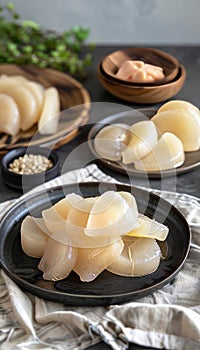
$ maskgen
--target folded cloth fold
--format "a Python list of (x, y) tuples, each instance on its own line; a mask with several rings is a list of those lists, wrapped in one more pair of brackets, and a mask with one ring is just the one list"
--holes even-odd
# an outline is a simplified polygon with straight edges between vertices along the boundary
[[(1, 269), (0, 280), (0, 349), (5, 350), (24, 349), (60, 350), (85, 349), (102, 340), (115, 350), (127, 350), (130, 342), (149, 347), (183, 350), (195, 350), (200, 349), (200, 273), (199, 265), (200, 257), (200, 199), (188, 195), (168, 192), (153, 191), (175, 205), (185, 216), (190, 226), (192, 234), (192, 241), (189, 254), (183, 268), (172, 282), (148, 296), (140, 299), (136, 302), (132, 302), (121, 305), (114, 305), (107, 307), (74, 307), (44, 300), (29, 293), (23, 292)], [(29, 194), (47, 188), (68, 183), (95, 181), (118, 182), (102, 172), (93, 164), (85, 168), (66, 173), (55, 179), (38, 187), (16, 200), (8, 201), (0, 204), (0, 217), (17, 202)]]

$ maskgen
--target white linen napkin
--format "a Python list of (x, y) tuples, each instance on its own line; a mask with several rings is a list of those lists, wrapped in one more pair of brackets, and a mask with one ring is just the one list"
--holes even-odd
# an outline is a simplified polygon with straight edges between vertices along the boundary
[[(200, 258), (200, 199), (188, 195), (169, 192), (162, 192), (162, 197), (174, 204), (185, 216), (190, 226), (192, 233), (192, 241), (189, 255), (183, 268), (175, 278), (175, 280), (154, 293), (135, 302), (105, 307), (73, 307), (44, 300), (29, 293), (23, 292), (1, 269), (0, 280), (0, 350), (13, 350), (17, 349), (26, 350), (36, 349), (47, 350), (69, 350), (84, 349), (102, 340), (115, 350), (127, 350), (130, 342), (149, 347), (176, 350), (200, 350), (200, 270), (199, 266)], [(35, 192), (45, 188), (70, 183), (94, 181), (105, 181), (118, 182), (102, 172), (93, 164), (84, 168), (69, 172), (29, 192)], [(26, 194), (16, 200), (8, 201), (0, 204), (0, 218), (14, 204), (28, 194)], [(153, 191), (159, 195), (159, 191)]]

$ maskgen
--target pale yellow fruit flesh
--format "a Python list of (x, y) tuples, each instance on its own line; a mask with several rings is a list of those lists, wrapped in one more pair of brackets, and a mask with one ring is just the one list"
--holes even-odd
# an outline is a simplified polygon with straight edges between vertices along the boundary
[(157, 239), (157, 240), (164, 241), (167, 237), (169, 232), (169, 228), (161, 223), (160, 223), (154, 219), (150, 219), (150, 218), (144, 215), (139, 214), (138, 219), (139, 223), (139, 227), (136, 228), (128, 233), (127, 236), (142, 237)]
[(98, 199), (93, 206), (89, 216), (87, 224), (87, 228), (103, 228), (112, 224), (117, 221), (126, 208), (124, 202), (119, 194), (113, 191), (109, 191), (105, 193), (100, 197)]
[(88, 282), (92, 281), (104, 270), (120, 255), (124, 245), (121, 239), (119, 241), (105, 247), (98, 248), (92, 249), (86, 249), (78, 248), (78, 257), (75, 265), (73, 269), (79, 276), (82, 281)]
[(124, 244), (124, 248), (122, 252), (110, 266), (108, 266), (107, 270), (115, 274), (125, 276), (141, 276), (149, 274), (155, 271), (158, 267), (160, 263), (161, 253), (160, 249), (158, 245), (154, 239), (148, 238), (144, 238), (130, 237), (126, 236), (123, 240)]
[(136, 169), (144, 171), (159, 171), (176, 168), (184, 163), (185, 157), (184, 151), (183, 149), (183, 145), (179, 138), (171, 133), (167, 132), (163, 134), (152, 151), (140, 160), (134, 163)]
[(187, 101), (181, 100), (173, 100), (165, 103), (158, 109), (157, 113), (161, 113), (159, 112), (164, 111), (176, 110), (192, 112), (197, 113), (199, 112), (199, 109), (191, 103)]
[[(45, 89), (41, 84), (34, 81), (28, 79), (22, 76), (15, 75), (11, 76), (5, 75), (0, 75), (0, 94), (1, 92), (10, 96), (13, 98), (17, 105), (20, 113), (20, 129), (25, 131), (32, 127), (34, 124), (38, 123), (38, 129), (41, 134), (52, 134), (56, 132), (58, 125), (60, 114), (59, 116), (60, 108), (60, 100), (58, 90), (54, 87), (50, 87)], [(9, 130), (9, 134), (16, 135), (15, 128), (12, 134)]]
[(120, 255), (116, 257), (112, 264), (110, 264), (107, 268), (107, 270), (115, 274), (122, 276), (130, 277), (134, 276), (134, 261), (130, 255), (129, 252), (129, 246), (127, 243), (127, 239), (126, 242), (123, 238), (124, 246), (124, 247)]
[(38, 221), (43, 219), (36, 219), (29, 215), (27, 216), (26, 216), (22, 223), (21, 228), (21, 243), (23, 251), (29, 256), (39, 258), (40, 256), (41, 258), (44, 253), (48, 238), (48, 235), (41, 229), (37, 223)]
[(101, 129), (95, 137), (94, 142), (94, 146), (97, 153), (102, 157), (113, 161), (117, 161), (121, 159), (121, 154), (122, 152), (125, 148), (129, 138), (129, 134), (128, 130), (129, 126), (125, 124), (120, 124), (118, 125), (108, 125)]
[(70, 246), (64, 245), (58, 242), (51, 238), (49, 238), (46, 245), (44, 253), (39, 263), (38, 267), (43, 273), (43, 278), (47, 280), (57, 281), (66, 278), (72, 270), (76, 262), (78, 254), (78, 249)]
[(37, 114), (35, 116), (35, 121), (37, 122), (40, 117), (42, 109), (43, 101), (44, 87), (40, 84), (36, 82), (32, 81), (28, 81), (24, 83), (24, 86), (28, 88), (32, 94), (33, 94), (36, 101), (37, 107)]
[(0, 125), (0, 131), (13, 136), (17, 134), (19, 134), (18, 133), (20, 129), (20, 120), (21, 122), (19, 110), (17, 105), (13, 98), (5, 94), (1, 93), (0, 94), (0, 106), (1, 110)]
[(72, 207), (70, 209), (68, 213), (67, 220), (70, 223), (77, 226), (82, 227), (86, 227), (89, 215), (90, 212), (94, 203), (91, 200), (91, 202), (84, 199), (82, 199)]
[(49, 231), (49, 236), (56, 241), (66, 245), (70, 245), (74, 247), (84, 247), (82, 248), (101, 247), (110, 244), (118, 240), (118, 236), (110, 237), (106, 235), (97, 237), (89, 237), (84, 234), (84, 228), (87, 223), (89, 212), (94, 204), (98, 197), (92, 198), (87, 198), (83, 199), (81, 196), (74, 194), (69, 194), (63, 199), (59, 201), (53, 206), (43, 211), (42, 214), (44, 221), (45, 225)]
[(154, 123), (153, 122), (149, 120), (144, 120), (146, 121), (142, 121), (135, 124), (130, 127), (130, 131), (131, 135), (128, 143), (126, 148), (125, 149), (122, 153), (122, 160), (124, 164), (129, 164), (134, 162), (143, 157), (150, 152), (155, 145), (156, 145), (158, 138), (157, 130)]
[(131, 206), (126, 199), (125, 199), (118, 193), (114, 191), (107, 191), (100, 196), (94, 204), (90, 212), (85, 230), (84, 229), (85, 234), (91, 237), (100, 237), (105, 236), (110, 237), (119, 237), (124, 234), (130, 231), (130, 230), (138, 225), (137, 214), (135, 204)]
[(16, 75), (12, 76), (4, 75), (4, 74), (0, 76), (0, 92), (6, 93), (5, 92), (7, 91), (8, 93), (9, 89), (10, 89), (18, 85), (20, 85), (26, 82), (28, 80), (24, 77)]
[(67, 196), (56, 203), (53, 207), (60, 216), (65, 220), (66, 220), (69, 212), (70, 208), (81, 200), (82, 198), (81, 196), (74, 194), (70, 194), (72, 195), (67, 195)]
[(134, 262), (134, 275), (137, 276), (145, 275), (154, 272), (158, 267), (160, 263), (161, 253), (161, 251), (156, 241), (156, 240), (149, 238), (136, 238), (134, 242), (129, 246), (129, 254)]
[[(83, 198), (75, 193), (71, 193), (59, 201), (50, 208), (43, 211), (43, 218), (35, 218), (28, 216), (23, 220), (21, 228), (21, 236), (22, 248), (27, 255), (35, 257), (42, 257), (38, 266), (43, 273), (43, 278), (47, 280), (56, 281), (66, 278), (73, 269), (76, 272), (82, 281), (93, 281), (103, 270), (107, 269), (114, 273), (125, 276), (139, 276), (149, 274), (156, 270), (159, 265), (161, 254), (160, 249), (154, 238), (161, 240), (165, 240), (169, 231), (167, 227), (138, 213), (137, 204), (135, 198), (131, 193), (124, 191), (119, 192), (107, 191), (103, 195), (96, 197)], [(95, 215), (100, 215), (96, 222), (92, 217), (92, 224), (98, 224), (98, 235), (89, 236), (85, 235), (84, 230), (91, 212)], [(130, 218), (138, 228), (133, 227), (131, 230), (126, 229), (131, 226), (129, 220), (127, 226), (123, 223)], [(107, 210), (105, 217), (107, 226), (101, 223)], [(99, 234), (100, 229), (104, 234)], [(108, 217), (108, 211), (111, 217)]]
[(158, 113), (151, 119), (155, 124), (158, 129), (162, 134), (166, 132), (170, 132), (176, 135), (182, 141), (184, 150), (186, 152), (199, 150), (200, 144), (200, 114), (198, 110), (194, 111), (190, 111), (185, 109), (183, 110), (173, 109), (175, 110), (162, 110)]
[(37, 121), (38, 110), (37, 107), (36, 101), (33, 94), (32, 93), (28, 88), (23, 85), (17, 85), (7, 90), (5, 90), (5, 93), (12, 97), (16, 103), (19, 109), (21, 121), (20, 123), (20, 127), (22, 130), (26, 130), (33, 126)]
[(83, 233), (83, 229), (76, 226), (69, 226), (67, 222), (67, 217), (71, 207), (80, 201), (82, 197), (73, 193), (68, 195), (63, 199), (59, 201), (51, 207), (42, 211), (42, 216), (45, 224), (54, 239), (67, 245), (69, 244), (74, 245), (77, 240), (80, 239), (80, 235)]
[(117, 78), (119, 79), (142, 83), (147, 82), (153, 82), (157, 80), (160, 80), (164, 78), (164, 74), (163, 69), (159, 66), (148, 64), (140, 60), (125, 60), (120, 67), (116, 75)]
[(112, 244), (119, 240), (119, 237), (114, 235), (110, 236), (103, 235), (101, 236), (91, 237), (84, 234), (84, 229), (79, 226), (78, 226), (71, 224), (67, 224), (65, 228), (65, 232), (60, 230), (57, 231), (57, 233), (51, 234), (51, 238), (58, 242), (65, 245), (69, 245), (73, 247), (82, 248), (95, 248), (104, 247), (108, 245)]
[(131, 208), (132, 210), (132, 214), (136, 219), (138, 216), (138, 208), (136, 200), (133, 194), (130, 193), (125, 191), (119, 191), (118, 194), (120, 194), (123, 199), (125, 199), (125, 200)]
[(82, 199), (81, 196), (74, 194), (70, 194), (56, 203), (56, 204), (49, 208), (42, 211), (42, 216), (47, 227), (51, 233), (55, 233), (63, 228), (64, 225), (64, 230), (66, 230), (65, 226), (66, 224), (66, 220), (70, 209), (72, 205), (74, 205), (79, 201)]
[(60, 116), (59, 111), (60, 113), (60, 100), (58, 90), (54, 87), (48, 87), (44, 92), (43, 100), (43, 104), (41, 114), (38, 123), (38, 130), (40, 134), (54, 134), (57, 130), (59, 120)]

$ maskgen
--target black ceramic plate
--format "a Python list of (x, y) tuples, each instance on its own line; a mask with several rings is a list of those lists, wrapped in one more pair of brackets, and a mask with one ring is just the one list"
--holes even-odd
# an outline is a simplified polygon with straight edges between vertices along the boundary
[[(57, 187), (33, 195), (15, 205), (4, 217), (1, 222), (0, 229), (0, 252), (1, 264), (3, 268), (12, 279), (22, 288), (40, 297), (57, 302), (62, 302), (69, 305), (106, 305), (131, 301), (149, 294), (173, 280), (176, 275), (182, 267), (188, 254), (190, 243), (190, 231), (186, 221), (180, 212), (166, 201), (153, 194), (143, 190), (125, 185), (102, 183), (82, 183), (78, 185), (66, 185), (62, 187)], [(132, 278), (115, 275), (107, 271), (103, 271), (93, 282), (81, 282), (78, 276), (73, 272), (65, 279), (58, 282), (51, 282), (43, 280), (41, 273), (37, 268), (39, 260), (37, 259), (28, 257), (22, 250), (20, 242), (20, 228), (23, 218), (31, 212), (31, 215), (40, 216), (42, 210), (48, 207), (60, 199), (68, 193), (76, 192), (86, 197), (98, 195), (108, 190), (128, 191), (135, 195), (139, 208), (139, 212), (144, 213), (150, 217), (154, 217), (168, 226), (170, 230), (167, 239), (167, 244), (171, 253), (169, 258), (161, 262), (157, 271), (149, 275), (142, 277), (136, 277)]]
[(110, 124), (125, 123), (130, 125), (142, 120), (146, 120), (154, 115), (156, 111), (155, 109), (146, 108), (139, 110), (133, 109), (131, 112), (130, 110), (111, 116), (107, 117), (100, 122), (93, 125), (88, 135), (88, 144), (91, 150), (95, 157), (100, 163), (114, 171), (132, 176), (144, 177), (153, 178), (160, 178), (170, 176), (174, 176), (180, 174), (185, 173), (200, 167), (200, 150), (193, 152), (185, 152), (185, 160), (183, 164), (179, 167), (175, 169), (171, 169), (162, 171), (163, 172), (157, 171), (145, 172), (135, 169), (133, 164), (125, 165), (120, 161), (118, 162), (111, 161), (107, 159), (101, 158), (96, 151), (94, 145), (94, 139), (98, 132), (105, 126)]

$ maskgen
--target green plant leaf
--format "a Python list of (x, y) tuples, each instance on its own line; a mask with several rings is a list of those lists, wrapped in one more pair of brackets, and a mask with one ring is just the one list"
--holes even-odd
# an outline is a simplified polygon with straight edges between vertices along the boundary
[[(8, 4), (0, 7), (0, 62), (6, 62), (20, 64), (35, 64), (42, 68), (49, 67), (65, 71), (77, 76), (86, 76), (87, 65), (91, 64), (92, 57), (91, 52), (86, 52), (85, 42), (88, 38), (90, 31), (88, 28), (83, 28), (79, 26), (74, 26), (70, 29), (60, 33), (50, 30), (46, 30), (40, 27), (40, 25), (34, 21), (29, 20), (21, 21), (20, 16), (15, 10), (14, 4), (8, 2)], [(91, 47), (89, 45), (87, 50), (91, 51)]]
[(22, 26), (25, 27), (36, 29), (38, 29), (41, 27), (35, 22), (30, 20), (26, 20), (22, 22)]
[(8, 3), (6, 6), (6, 7), (9, 11), (13, 11), (15, 7), (16, 6), (12, 3)]

